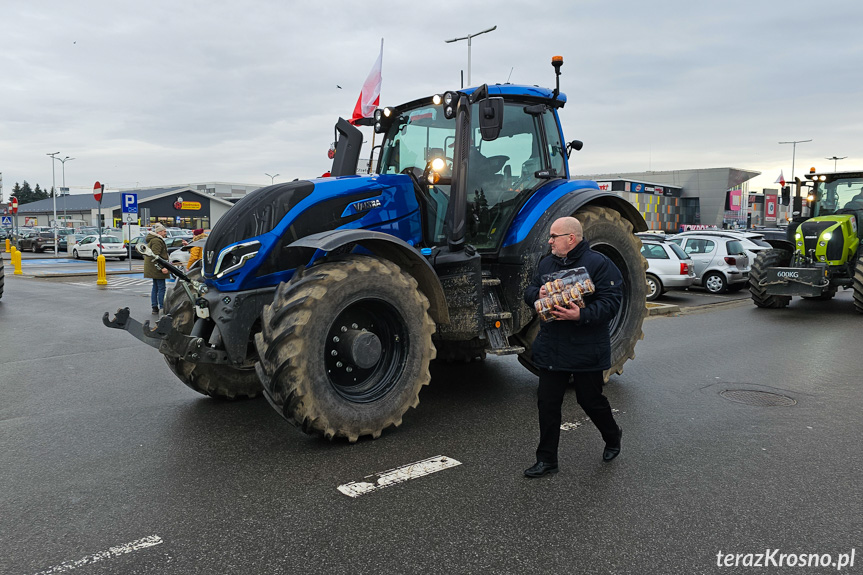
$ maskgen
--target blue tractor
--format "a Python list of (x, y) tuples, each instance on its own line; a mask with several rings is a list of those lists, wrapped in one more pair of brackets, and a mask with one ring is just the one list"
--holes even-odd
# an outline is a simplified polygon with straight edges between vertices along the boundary
[(204, 246), (203, 267), (180, 279), (165, 301), (166, 313), (154, 328), (131, 319), (126, 307), (104, 324), (126, 330), (162, 352), (171, 370), (188, 386), (203, 394), (228, 400), (262, 394), (281, 415), (305, 432), (355, 441), (362, 436), (378, 437), (389, 426), (399, 426), (407, 409), (418, 405), (421, 388), (430, 383), (429, 364), (433, 359), (469, 361), (495, 355), (517, 354), (522, 364), (532, 370), (531, 345), (539, 326), (535, 310), (521, 299), (540, 258), (547, 254), (549, 226), (558, 216), (578, 216), (593, 247), (613, 259), (625, 278), (624, 304), (612, 327), (613, 365), (609, 373), (620, 371), (642, 336), (646, 288), (645, 267), (635, 232), (647, 230), (644, 219), (630, 203), (588, 181), (569, 179), (568, 156), (583, 144), (564, 140), (558, 115), (567, 98), (558, 90), (562, 57), (553, 59), (557, 89), (505, 84), (454, 91), (376, 111), (369, 124), (383, 137), (375, 170), (369, 175), (356, 175), (363, 133), (342, 119), (330, 177), (267, 186), (247, 195), (216, 223)]

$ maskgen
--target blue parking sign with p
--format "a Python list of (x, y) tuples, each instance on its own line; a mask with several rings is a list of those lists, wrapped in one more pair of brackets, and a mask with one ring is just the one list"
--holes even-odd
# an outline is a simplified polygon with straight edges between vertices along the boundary
[(124, 193), (122, 195), (122, 213), (138, 213), (137, 196), (136, 194)]

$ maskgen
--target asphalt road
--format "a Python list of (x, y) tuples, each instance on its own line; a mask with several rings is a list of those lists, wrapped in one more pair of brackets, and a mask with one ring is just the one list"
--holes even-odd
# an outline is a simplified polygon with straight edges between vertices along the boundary
[[(759, 310), (745, 301), (693, 307), (678, 316), (649, 318), (634, 361), (605, 388), (625, 433), (622, 454), (611, 464), (601, 463), (602, 440), (578, 407), (573, 394), (567, 394), (563, 417), (572, 429), (562, 432), (559, 475), (528, 481), (521, 471), (533, 463), (537, 434), (534, 378), (512, 358), (490, 358), (482, 364), (433, 366), (433, 380), (401, 427), (354, 445), (305, 436), (280, 418), (263, 399), (231, 404), (208, 399), (183, 386), (167, 368), (157, 351), (101, 324), (101, 313), (129, 305), (138, 319), (150, 318), (146, 286), (104, 289), (72, 280), (60, 283), (10, 276), (0, 307), (0, 573), (413, 573), (828, 573), (838, 569), (717, 567), (725, 554), (794, 553), (855, 554), (855, 566), (840, 572), (863, 573), (860, 437), (861, 324), (847, 291), (830, 302), (795, 301), (787, 310)], [(337, 489), (350, 482), (375, 482), (377, 474), (438, 456), (448, 457), (459, 464), (352, 498)], [(732, 402), (719, 394), (729, 390), (773, 393), (793, 400), (795, 405), (766, 407)]]

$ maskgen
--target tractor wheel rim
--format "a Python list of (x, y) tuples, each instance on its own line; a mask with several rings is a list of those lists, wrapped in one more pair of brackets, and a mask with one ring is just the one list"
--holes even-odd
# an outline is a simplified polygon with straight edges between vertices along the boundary
[(410, 345), (407, 327), (400, 313), (390, 304), (381, 300), (364, 299), (350, 303), (340, 312), (328, 330), (324, 350), (324, 362), (330, 384), (340, 396), (354, 403), (370, 403), (378, 400), (387, 394), (397, 385), (405, 365)]

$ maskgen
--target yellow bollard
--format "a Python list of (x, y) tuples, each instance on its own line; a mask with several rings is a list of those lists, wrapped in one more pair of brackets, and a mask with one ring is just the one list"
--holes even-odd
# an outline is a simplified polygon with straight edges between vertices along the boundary
[(12, 250), (10, 250), (11, 243), (10, 239), (7, 237), (5, 241), (5, 252), (8, 253)]
[(100, 254), (97, 259), (97, 285), (107, 285), (106, 272), (106, 261), (104, 255)]
[(13, 275), (23, 275), (21, 268), (21, 253), (13, 245), (12, 250), (11, 261), (14, 268), (14, 271)]

